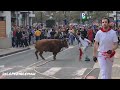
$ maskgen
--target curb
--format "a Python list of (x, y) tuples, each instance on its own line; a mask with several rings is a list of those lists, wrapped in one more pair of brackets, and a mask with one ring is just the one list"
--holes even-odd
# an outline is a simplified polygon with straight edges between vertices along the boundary
[(0, 55), (0, 57), (6, 56), (9, 55), (20, 52), (25, 51), (30, 49), (32, 48), (27, 48), (25, 49), (19, 50), (12, 52), (11, 52), (4, 54)]

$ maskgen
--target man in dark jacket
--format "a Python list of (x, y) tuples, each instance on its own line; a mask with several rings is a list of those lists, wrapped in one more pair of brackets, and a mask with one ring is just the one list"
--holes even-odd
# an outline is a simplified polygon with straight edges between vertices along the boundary
[(82, 36), (85, 38), (87, 38), (87, 33), (86, 29), (81, 29), (81, 31), (80, 31)]
[(19, 47), (17, 46), (21, 47), (21, 43), (22, 33), (18, 27), (16, 34), (17, 41), (16, 42), (16, 46)]

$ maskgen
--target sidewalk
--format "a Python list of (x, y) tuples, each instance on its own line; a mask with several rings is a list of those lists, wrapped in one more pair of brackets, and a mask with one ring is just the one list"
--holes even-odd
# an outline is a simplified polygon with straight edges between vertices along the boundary
[(18, 48), (10, 48), (4, 49), (0, 49), (0, 57), (6, 56), (9, 55), (20, 52), (24, 51), (29, 50), (32, 48), (34, 48), (34, 45), (30, 45), (31, 46), (27, 47), (22, 48), (24, 47)]
[[(119, 47), (116, 51), (116, 52), (113, 65), (112, 74), (112, 79), (120, 79), (120, 45)], [(96, 63), (95, 64), (93, 68), (99, 68), (99, 66), (98, 62)], [(99, 74), (99, 78), (100, 80), (100, 76)]]

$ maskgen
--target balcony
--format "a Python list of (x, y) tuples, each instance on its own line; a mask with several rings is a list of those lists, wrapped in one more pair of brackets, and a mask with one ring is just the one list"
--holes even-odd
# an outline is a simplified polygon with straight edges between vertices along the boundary
[(3, 13), (5, 11), (0, 11), (0, 13)]
[(11, 13), (11, 18), (16, 18), (16, 14), (13, 10)]
[(109, 13), (109, 17), (114, 17), (116, 15), (113, 13)]
[(29, 13), (29, 11), (20, 11), (18, 12), (25, 13)]
[(29, 14), (29, 17), (35, 17), (35, 14)]

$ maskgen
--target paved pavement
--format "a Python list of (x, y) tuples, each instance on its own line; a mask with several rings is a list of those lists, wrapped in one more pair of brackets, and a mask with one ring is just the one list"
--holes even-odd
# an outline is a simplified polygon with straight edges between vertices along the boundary
[(23, 48), (24, 47), (18, 48), (10, 48), (4, 49), (0, 49), (0, 57), (6, 56), (9, 55), (20, 52), (28, 50), (35, 47), (33, 46), (35, 45), (31, 45), (31, 46)]

